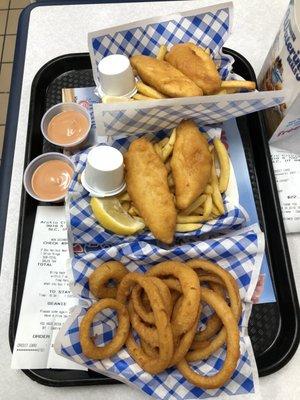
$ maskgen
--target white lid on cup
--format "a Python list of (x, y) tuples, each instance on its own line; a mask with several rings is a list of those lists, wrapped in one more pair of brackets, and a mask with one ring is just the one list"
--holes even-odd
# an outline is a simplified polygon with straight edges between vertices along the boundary
[(124, 55), (118, 54), (113, 54), (115, 55), (110, 55), (101, 59), (98, 65), (100, 84), (99, 92), (101, 96), (105, 95), (116, 96), (124, 96), (129, 97), (136, 93), (135, 80), (132, 68), (130, 64), (129, 58)]
[(85, 170), (83, 172), (81, 178), (81, 182), (84, 188), (94, 197), (106, 197), (115, 195), (121, 192), (125, 188), (123, 154), (120, 151), (112, 147), (104, 145), (92, 148), (88, 154)]

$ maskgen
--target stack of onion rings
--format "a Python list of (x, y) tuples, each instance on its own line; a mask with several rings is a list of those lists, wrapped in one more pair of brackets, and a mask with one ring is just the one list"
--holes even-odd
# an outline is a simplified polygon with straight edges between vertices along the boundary
[[(146, 274), (130, 272), (120, 262), (110, 261), (103, 264), (94, 271), (89, 278), (90, 290), (96, 298), (101, 298), (86, 313), (81, 322), (79, 334), (82, 351), (87, 357), (97, 360), (113, 356), (125, 345), (130, 355), (142, 369), (151, 374), (157, 374), (174, 365), (190, 383), (204, 389), (221, 387), (232, 376), (239, 358), (239, 333), (238, 324), (242, 307), (238, 287), (234, 278), (224, 269), (210, 261), (197, 259), (183, 263), (175, 261), (166, 261), (158, 264), (149, 269)], [(97, 347), (90, 335), (90, 328), (95, 316), (105, 308), (111, 308), (117, 311), (119, 323), (116, 333), (111, 342), (102, 347)], [(188, 362), (206, 359), (226, 343), (226, 356), (223, 366), (217, 374), (210, 376), (199, 375), (189, 367)], [(208, 304), (214, 313), (208, 320), (204, 329), (197, 332), (204, 303)], [(112, 279), (116, 282), (115, 287), (106, 286)], [(139, 344), (135, 339), (134, 332), (139, 336)]]

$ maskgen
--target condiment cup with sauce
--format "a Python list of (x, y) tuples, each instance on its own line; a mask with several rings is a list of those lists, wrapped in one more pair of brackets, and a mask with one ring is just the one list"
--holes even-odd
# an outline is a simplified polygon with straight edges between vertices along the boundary
[(121, 192), (125, 188), (123, 154), (120, 151), (110, 146), (103, 145), (95, 147), (90, 150), (87, 157), (86, 167), (81, 176), (81, 182), (84, 188), (94, 197), (106, 197), (115, 195)]
[(91, 128), (91, 118), (89, 112), (85, 108), (78, 104), (69, 102), (71, 103), (59, 103), (50, 108), (44, 115), (41, 122), (41, 131), (46, 140), (55, 145), (65, 148), (69, 148), (74, 147), (85, 141)]
[(129, 58), (124, 55), (120, 54), (115, 54), (107, 56), (101, 59), (98, 65), (99, 78), (100, 82), (100, 87), (97, 88), (101, 97), (105, 95), (114, 96), (119, 96), (130, 97), (135, 94), (137, 90), (135, 84), (135, 79), (132, 68), (130, 64)]
[(73, 162), (66, 156), (60, 153), (51, 152), (40, 155), (30, 162), (24, 173), (24, 186), (28, 194), (35, 199), (42, 202), (61, 202), (65, 197), (75, 169)]

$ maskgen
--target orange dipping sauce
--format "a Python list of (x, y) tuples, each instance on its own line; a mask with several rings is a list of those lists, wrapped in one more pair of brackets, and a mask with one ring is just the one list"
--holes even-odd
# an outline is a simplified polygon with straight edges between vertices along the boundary
[(31, 185), (34, 192), (40, 199), (52, 201), (64, 196), (67, 192), (73, 173), (73, 168), (67, 163), (63, 161), (59, 160), (51, 160), (45, 162), (38, 167), (34, 172), (31, 181)]
[(63, 111), (52, 118), (48, 126), (47, 131), (47, 135), (50, 141), (54, 142), (61, 145), (69, 145), (75, 143), (79, 141), (85, 137), (89, 128), (89, 121), (84, 115), (79, 112), (75, 111)]

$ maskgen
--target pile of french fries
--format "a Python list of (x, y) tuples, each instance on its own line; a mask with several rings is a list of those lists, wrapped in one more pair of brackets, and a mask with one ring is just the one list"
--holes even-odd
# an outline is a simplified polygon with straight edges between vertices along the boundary
[[(248, 90), (250, 91), (255, 89), (255, 82), (249, 81), (230, 80), (226, 81), (222, 81), (221, 86), (221, 90), (214, 95), (232, 94), (240, 92), (242, 90)], [(147, 85), (140, 80), (136, 83), (137, 93), (133, 97), (134, 100), (146, 100), (163, 99), (168, 98), (150, 86)], [(162, 45), (159, 50), (156, 57), (159, 60), (164, 60), (166, 54), (167, 54), (168, 50), (166, 46)], [(204, 51), (210, 55), (210, 49), (206, 48)]]
[[(224, 214), (225, 210), (222, 195), (227, 190), (230, 174), (230, 163), (228, 153), (225, 146), (220, 139), (215, 138), (209, 146), (213, 161), (212, 163), (211, 178), (209, 183), (206, 187), (204, 192), (185, 210), (177, 210), (177, 217), (176, 232), (190, 232), (201, 228), (204, 222), (210, 221)], [(176, 207), (175, 187), (170, 164), (170, 159), (176, 139), (176, 129), (174, 129), (169, 137), (164, 138), (160, 141), (153, 144), (156, 152), (164, 163), (168, 172), (168, 183), (170, 190), (173, 195), (175, 205)], [(124, 210), (129, 213), (132, 217), (143, 221), (138, 211), (131, 200), (128, 192), (123, 192), (118, 198)]]

